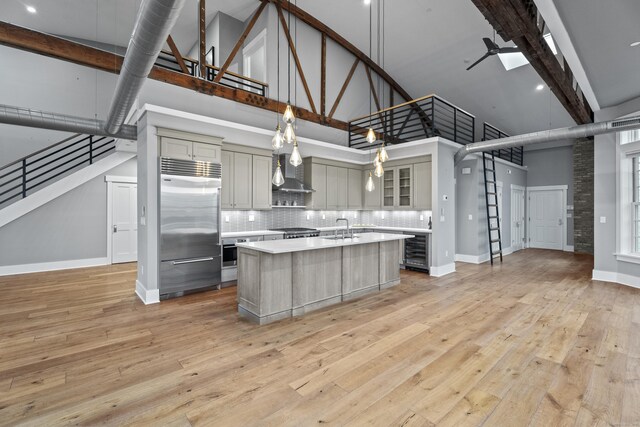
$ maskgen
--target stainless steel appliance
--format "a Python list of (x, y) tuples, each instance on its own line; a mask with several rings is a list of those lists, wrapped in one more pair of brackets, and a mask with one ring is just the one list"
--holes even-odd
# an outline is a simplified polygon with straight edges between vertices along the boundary
[(161, 177), (160, 184), (160, 299), (166, 299), (197, 291), (219, 288), (221, 281), (221, 206), (220, 202), (221, 180), (221, 165), (208, 162), (162, 158), (160, 162)]
[(320, 231), (316, 229), (308, 228), (276, 228), (269, 231), (275, 231), (284, 233), (283, 239), (287, 239), (301, 238), (312, 237), (316, 237), (320, 235)]
[(405, 268), (410, 269), (424, 271), (428, 272), (430, 268), (430, 240), (428, 234), (418, 234), (412, 233), (415, 237), (404, 240), (404, 264)]
[(300, 193), (309, 193), (316, 191), (296, 176), (297, 170), (302, 175), (302, 167), (292, 167), (289, 162), (290, 158), (290, 154), (280, 154), (279, 159), (285, 180), (285, 182), (280, 186), (273, 185), (271, 190), (279, 192)]
[(237, 262), (238, 260), (236, 243), (253, 242), (262, 241), (264, 236), (251, 236), (247, 237), (240, 237), (226, 238), (222, 240), (222, 248), (223, 252), (222, 259), (222, 287), (229, 286), (229, 284), (225, 285), (225, 283), (235, 281), (237, 278)]

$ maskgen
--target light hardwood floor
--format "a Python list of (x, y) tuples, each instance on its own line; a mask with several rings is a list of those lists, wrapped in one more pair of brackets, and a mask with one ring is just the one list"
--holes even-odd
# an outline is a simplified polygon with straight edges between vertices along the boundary
[(400, 286), (297, 318), (260, 327), (240, 319), (235, 310), (235, 288), (189, 296), (149, 306), (141, 304), (133, 293), (135, 275), (134, 264), (0, 278), (0, 424), (60, 425), (64, 424), (214, 425), (344, 425), (541, 426), (640, 425), (640, 290), (590, 280), (593, 258), (552, 251), (528, 250), (506, 257), (503, 266), (458, 264), (458, 273), (438, 279), (414, 272), (403, 272)]

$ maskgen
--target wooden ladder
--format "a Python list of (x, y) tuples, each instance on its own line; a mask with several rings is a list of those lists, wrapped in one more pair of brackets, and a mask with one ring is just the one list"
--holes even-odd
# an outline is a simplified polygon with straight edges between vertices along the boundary
[(483, 152), (483, 160), (484, 178), (485, 194), (487, 217), (487, 223), (490, 259), (492, 266), (495, 258), (499, 256), (501, 262), (503, 261), (502, 244), (501, 240), (500, 219), (498, 203), (498, 196), (496, 174), (496, 165), (494, 153)]

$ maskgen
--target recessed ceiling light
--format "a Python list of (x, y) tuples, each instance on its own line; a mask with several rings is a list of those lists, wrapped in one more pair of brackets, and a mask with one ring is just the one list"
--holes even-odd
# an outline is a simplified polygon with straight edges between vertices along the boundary
[(640, 41), (637, 41), (632, 43), (631, 42), (630, 47), (635, 47), (640, 46)]
[(544, 85), (542, 84), (540, 84), (536, 86), (536, 90), (540, 91), (544, 89)]
[(364, 4), (366, 5), (370, 5), (371, 4), (371, 0), (364, 0)]
[(37, 11), (35, 7), (31, 6), (27, 5), (29, 6), (26, 6), (26, 10), (30, 13), (35, 14)]

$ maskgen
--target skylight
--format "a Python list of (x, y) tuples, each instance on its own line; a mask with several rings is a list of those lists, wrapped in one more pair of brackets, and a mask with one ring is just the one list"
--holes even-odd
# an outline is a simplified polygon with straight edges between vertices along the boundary
[[(497, 54), (500, 60), (507, 71), (529, 64), (528, 60), (525, 57), (522, 53), (518, 52), (519, 53), (511, 53)], [(555, 43), (550, 33), (543, 36), (555, 56), (558, 53), (556, 48)]]

